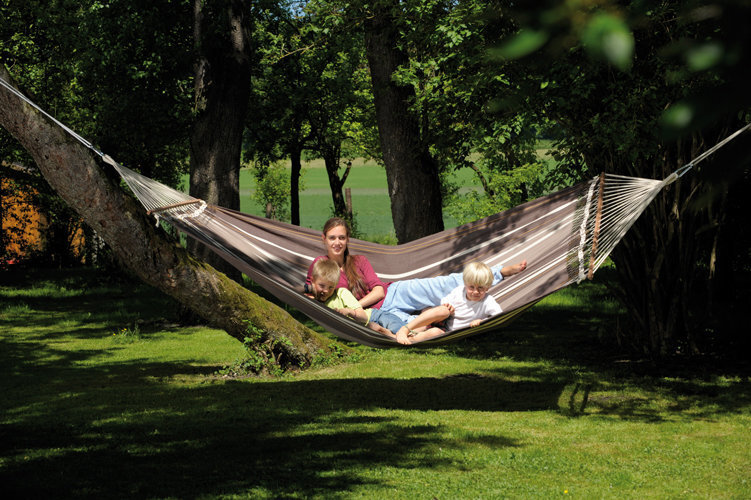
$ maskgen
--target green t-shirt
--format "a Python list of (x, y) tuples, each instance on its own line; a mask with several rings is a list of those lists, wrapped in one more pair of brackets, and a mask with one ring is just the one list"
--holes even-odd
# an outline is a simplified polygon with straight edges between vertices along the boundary
[[(362, 307), (359, 302), (347, 288), (337, 288), (335, 293), (325, 302), (326, 306), (333, 309), (344, 308), (357, 309), (361, 309)], [(369, 308), (365, 310), (367, 317), (367, 322), (369, 322), (373, 310)]]

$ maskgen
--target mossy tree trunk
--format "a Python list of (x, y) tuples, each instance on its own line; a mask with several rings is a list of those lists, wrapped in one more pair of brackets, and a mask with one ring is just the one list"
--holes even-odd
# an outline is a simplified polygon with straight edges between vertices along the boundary
[[(119, 188), (119, 179), (107, 175), (98, 165), (90, 151), (37, 111), (4, 88), (0, 86), (0, 123), (30, 153), (46, 180), (64, 201), (76, 211), (111, 248), (121, 263), (146, 283), (171, 296), (216, 326), (241, 341), (247, 336), (250, 324), (253, 332), (260, 335), (256, 343), (272, 356), (271, 361), (285, 368), (307, 366), (318, 352), (329, 350), (330, 341), (302, 325), (281, 309), (249, 291), (209, 266), (193, 258), (163, 231), (153, 225), (140, 205)], [(0, 66), (0, 77), (10, 82), (10, 74)]]

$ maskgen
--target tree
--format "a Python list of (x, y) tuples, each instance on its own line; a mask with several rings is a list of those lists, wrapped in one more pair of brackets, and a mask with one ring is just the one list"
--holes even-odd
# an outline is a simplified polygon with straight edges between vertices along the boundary
[[(248, 336), (249, 327), (264, 332), (255, 347), (262, 353), (269, 356), (269, 363), (277, 363), (284, 368), (307, 366), (320, 351), (328, 352), (330, 341), (304, 327), (284, 311), (254, 294), (205, 264), (195, 260), (161, 230), (153, 226), (135, 200), (121, 190), (117, 182), (99, 168), (88, 150), (35, 110), (4, 88), (0, 86), (0, 123), (29, 152), (47, 181), (70, 207), (74, 208), (109, 246), (122, 264), (146, 283), (175, 298), (201, 316), (239, 340)], [(5, 81), (12, 82), (10, 75), (4, 68), (0, 68), (0, 75)]]
[[(250, 90), (251, 62), (251, 20), (250, 3), (242, 0), (194, 0), (194, 37), (197, 53), (194, 85), (196, 117), (191, 138), (190, 185), (190, 194), (207, 202), (239, 211), (239, 178), (242, 137)], [(197, 256), (238, 279), (240, 275), (206, 247), (193, 241), (188, 247)]]
[(259, 164), (262, 173), (271, 164), (289, 158), (291, 164), (290, 181), (290, 222), (295, 225), (300, 225), (300, 212), (299, 195), (302, 172), (302, 152), (312, 146), (312, 138), (307, 118), (307, 111), (310, 91), (308, 87), (309, 79), (305, 72), (300, 36), (302, 14), (288, 2), (273, 2), (257, 6), (253, 37), (257, 49), (256, 53), (258, 63), (254, 65), (251, 81), (250, 109), (246, 121), (244, 155), (246, 159)]
[[(73, 2), (66, 0), (47, 2), (31, 0), (24, 2), (5, 2), (0, 5), (0, 64), (25, 69), (17, 75), (26, 89), (39, 97), (40, 104), (87, 139), (135, 170), (174, 186), (186, 168), (189, 124), (191, 120), (187, 80), (190, 75), (190, 12), (187, 0), (114, 0), (107, 2)], [(53, 195), (43, 197), (46, 208), (61, 216), (51, 218), (60, 224), (51, 228), (49, 241), (58, 241), (63, 249), (69, 234), (65, 227), (81, 220), (67, 216), (70, 210)], [(16, 161), (30, 166), (34, 163), (15, 141), (0, 130), (0, 154), (4, 161)], [(61, 262), (64, 254), (48, 252), (47, 259)], [(40, 193), (51, 192), (43, 180), (37, 188)], [(23, 182), (33, 182), (39, 175), (25, 177)]]
[[(191, 122), (189, 80), (191, 76), (191, 13), (188, 0), (114, 0), (107, 2), (58, 0), (50, 1), (3, 2), (0, 6), (0, 62), (8, 67), (24, 67), (24, 72), (18, 76), (22, 85), (38, 96), (44, 109), (53, 110), (56, 117), (113, 156), (143, 174), (174, 186), (186, 167), (189, 128)], [(4, 159), (13, 154), (11, 148), (3, 148)]]
[[(748, 35), (744, 27), (751, 13), (747, 7), (729, 2), (721, 12), (700, 3), (682, 8), (669, 3), (647, 4), (635, 2), (624, 6), (614, 2), (590, 11), (558, 9), (555, 17), (523, 12), (517, 17), (524, 27), (497, 52), (506, 58), (517, 58), (539, 90), (530, 103), (542, 110), (558, 127), (557, 155), (563, 169), (570, 177), (588, 177), (599, 171), (653, 178), (664, 178), (748, 120), (749, 96), (737, 84), (747, 79), (749, 70)], [(661, 193), (612, 254), (620, 280), (618, 290), (632, 324), (620, 333), (622, 341), (649, 356), (660, 357), (680, 352), (701, 353), (718, 338), (708, 334), (714, 329), (707, 291), (714, 288), (712, 254), (719, 261), (735, 257), (717, 254), (718, 232), (726, 219), (727, 182), (712, 182), (710, 163), (702, 165)], [(742, 178), (743, 167), (724, 174)], [(539, 25), (539, 19), (555, 20), (549, 25)], [(743, 166), (743, 160), (736, 156), (733, 162)], [(582, 40), (572, 46), (567, 40)]]
[(356, 150), (361, 153), (369, 148), (363, 146), (364, 130), (374, 126), (369, 105), (369, 84), (364, 70), (362, 38), (339, 26), (332, 30), (332, 17), (318, 14), (316, 4), (310, 3), (306, 8), (296, 9), (292, 4), (280, 12), (276, 11), (264, 15), (264, 29), (258, 28), (255, 36), (264, 43), (259, 49), (263, 54), (253, 85), (253, 100), (254, 112), (248, 121), (249, 137), (247, 151), (257, 162), (268, 163), (289, 155), (292, 166), (292, 222), (299, 225), (299, 210), (297, 186), (300, 175), (302, 151), (307, 150), (322, 158), (325, 164), (332, 196), (333, 213), (345, 217), (346, 208), (343, 191), (349, 170), (348, 166), (341, 172), (341, 158), (351, 159), (349, 152)]
[[(446, 210), (460, 221), (469, 222), (512, 207), (543, 194), (540, 178), (544, 163), (535, 154), (542, 119), (530, 109), (503, 110), (503, 102), (520, 95), (520, 84), (524, 79), (517, 66), (492, 60), (487, 54), (497, 40), (513, 32), (514, 24), (504, 17), (497, 18), (495, 13), (503, 10), (500, 2), (465, 1), (456, 3), (434, 0), (411, 2), (409, 9), (411, 22), (402, 39), (410, 59), (396, 74), (396, 80), (415, 89), (415, 99), (411, 106), (421, 125), (421, 132), (438, 164), (442, 177)], [(456, 195), (445, 174), (461, 168), (472, 169), (479, 181), (483, 191)]]
[(438, 166), (430, 152), (429, 145), (421, 134), (419, 120), (409, 108), (416, 95), (413, 86), (399, 83), (395, 78), (396, 72), (409, 61), (401, 46), (399, 15), (402, 8), (397, 0), (378, 0), (371, 5), (365, 16), (364, 27), (366, 52), (371, 75), (376, 117), (392, 209), (392, 217), (398, 241), (402, 243), (444, 230), (442, 215), (442, 200)]

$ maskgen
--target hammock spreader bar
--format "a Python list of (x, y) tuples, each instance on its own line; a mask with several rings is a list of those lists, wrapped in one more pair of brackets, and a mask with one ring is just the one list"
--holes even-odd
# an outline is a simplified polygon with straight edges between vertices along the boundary
[[(591, 278), (626, 232), (659, 192), (705, 158), (750, 127), (750, 123), (661, 181), (606, 174), (489, 217), (404, 244), (391, 246), (351, 239), (349, 246), (351, 253), (366, 255), (384, 282), (444, 275), (459, 271), (468, 260), (480, 260), (491, 266), (528, 259), (529, 265), (525, 271), (494, 286), (489, 292), (504, 309), (503, 313), (475, 327), (452, 331), (418, 345), (433, 345), (497, 329), (548, 295), (572, 283)], [(399, 346), (393, 339), (381, 335), (297, 292), (311, 261), (322, 251), (320, 231), (291, 225), (214, 206), (141, 175), (119, 164), (43, 110), (1, 78), (0, 84), (43, 114), (117, 170), (149, 214), (167, 222), (204, 244), (285, 303), (295, 307), (332, 333), (344, 339), (376, 347)]]

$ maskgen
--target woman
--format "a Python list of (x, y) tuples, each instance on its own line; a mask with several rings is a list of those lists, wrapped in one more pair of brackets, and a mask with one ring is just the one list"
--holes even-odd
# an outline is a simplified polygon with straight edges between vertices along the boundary
[(322, 258), (327, 258), (336, 262), (340, 269), (340, 280), (336, 287), (349, 289), (364, 308), (380, 308), (388, 286), (379, 279), (367, 258), (361, 255), (350, 255), (348, 247), (350, 232), (347, 222), (343, 218), (335, 217), (328, 220), (324, 225), (322, 238), (327, 255), (317, 257), (311, 264), (307, 272), (306, 284), (311, 285), (313, 265)]
[[(441, 299), (450, 293), (455, 288), (463, 284), (463, 276), (461, 272), (443, 276), (405, 280), (391, 283), (383, 283), (377, 276), (367, 258), (361, 255), (353, 256), (349, 254), (348, 245), (350, 234), (348, 225), (344, 219), (336, 217), (328, 220), (324, 226), (322, 238), (328, 255), (316, 257), (309, 269), (306, 282), (309, 286), (311, 282), (313, 263), (322, 258), (329, 258), (338, 263), (341, 271), (338, 287), (348, 288), (355, 296), (364, 308), (370, 307), (392, 313), (406, 323), (422, 311), (440, 304)], [(491, 268), (494, 278), (494, 285), (504, 278), (518, 273), (526, 269), (527, 264), (526, 260), (518, 264), (504, 267), (496, 266)]]

